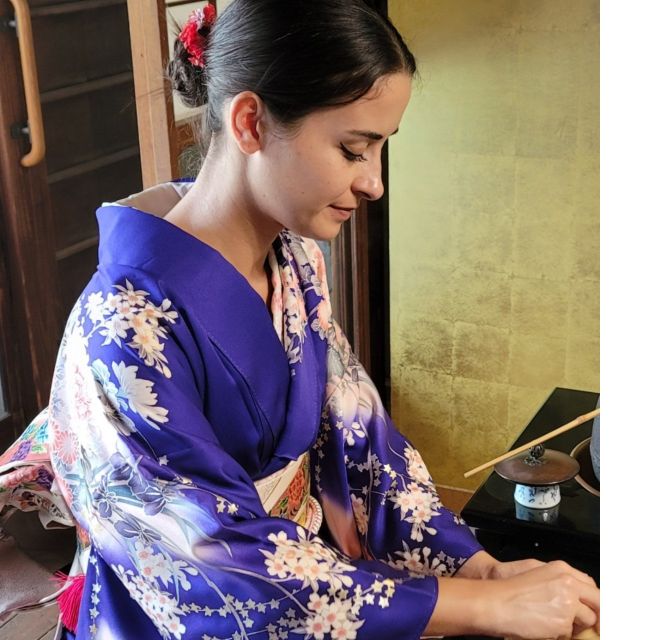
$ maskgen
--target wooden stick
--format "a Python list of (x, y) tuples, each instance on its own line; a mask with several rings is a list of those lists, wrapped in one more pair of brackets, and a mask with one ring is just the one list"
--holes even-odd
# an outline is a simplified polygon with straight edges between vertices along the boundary
[(514, 449), (465, 473), (463, 477), (467, 478), (496, 464), (528, 449), (574, 428), (594, 418), (600, 414), (600, 408), (582, 415), (568, 423), (544, 435)]

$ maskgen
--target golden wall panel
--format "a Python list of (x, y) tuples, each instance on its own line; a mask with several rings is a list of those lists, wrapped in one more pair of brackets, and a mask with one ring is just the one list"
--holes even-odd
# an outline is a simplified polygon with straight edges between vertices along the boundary
[(555, 386), (599, 390), (599, 1), (595, 0), (389, 0), (391, 18), (407, 39), (419, 62), (420, 76), (399, 133), (390, 140), (390, 223), (392, 411), (395, 422), (421, 450), (437, 483), (468, 489), (475, 488), (485, 476), (463, 480), (463, 472), (507, 448)]

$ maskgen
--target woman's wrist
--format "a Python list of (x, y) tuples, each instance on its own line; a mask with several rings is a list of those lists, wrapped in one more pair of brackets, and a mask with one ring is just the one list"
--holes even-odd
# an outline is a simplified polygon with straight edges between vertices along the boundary
[(480, 550), (471, 556), (457, 572), (454, 577), (460, 578), (479, 579), (479, 580), (495, 578), (498, 567), (501, 563), (484, 550)]
[(457, 579), (445, 577), (437, 578), (438, 584), (438, 595), (436, 604), (429, 622), (424, 632), (423, 636), (441, 636), (482, 634), (494, 635), (501, 625), (499, 618), (500, 613), (497, 606), (497, 589), (491, 588), (483, 588), (478, 579)]

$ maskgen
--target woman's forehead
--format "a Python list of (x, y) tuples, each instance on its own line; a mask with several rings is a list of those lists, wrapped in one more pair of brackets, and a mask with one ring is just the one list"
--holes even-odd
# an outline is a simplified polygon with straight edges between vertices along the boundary
[(318, 111), (312, 114), (312, 126), (327, 125), (331, 127), (342, 129), (344, 133), (371, 141), (378, 141), (395, 133), (398, 129), (401, 118), (409, 101), (411, 92), (411, 78), (406, 74), (400, 73), (379, 79), (368, 93), (351, 103)]

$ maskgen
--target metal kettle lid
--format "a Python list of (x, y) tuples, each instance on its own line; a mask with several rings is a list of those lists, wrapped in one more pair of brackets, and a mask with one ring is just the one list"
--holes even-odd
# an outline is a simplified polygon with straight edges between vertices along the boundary
[(513, 457), (498, 463), (493, 469), (504, 479), (520, 484), (531, 486), (546, 486), (559, 484), (571, 479), (579, 473), (580, 467), (579, 463), (569, 455), (559, 451), (545, 448), (541, 445), (537, 445), (526, 452), (521, 453)]

